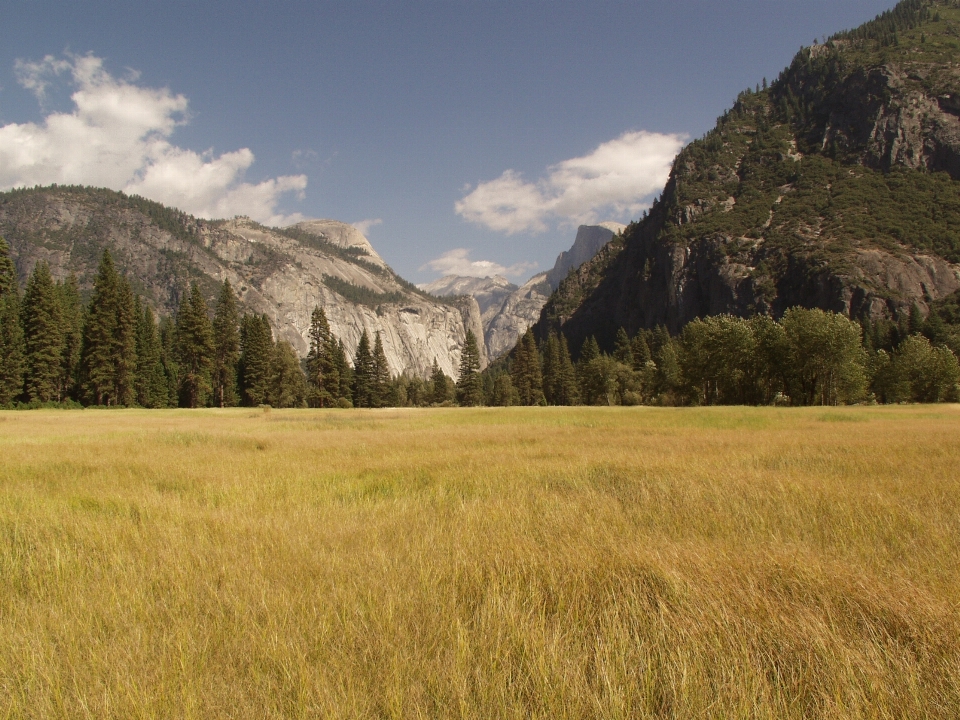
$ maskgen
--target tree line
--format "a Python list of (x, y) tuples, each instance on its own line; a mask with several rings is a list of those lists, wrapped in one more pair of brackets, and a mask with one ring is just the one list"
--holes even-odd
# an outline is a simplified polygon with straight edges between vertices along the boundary
[(108, 250), (102, 255), (89, 301), (84, 304), (75, 275), (55, 282), (46, 261), (36, 264), (22, 292), (6, 241), (0, 238), (0, 406), (71, 405), (144, 408), (257, 406), (290, 407), (376, 407), (445, 404), (480, 404), (479, 353), (474, 334), (467, 333), (460, 387), (442, 372), (435, 358), (430, 379), (391, 376), (380, 333), (371, 338), (365, 329), (351, 363), (342, 341), (333, 335), (322, 307), (315, 308), (311, 318), (309, 354), (302, 361), (288, 341), (274, 339), (273, 328), (265, 314), (240, 313), (239, 302), (228, 280), (223, 283), (211, 314), (196, 283), (185, 293), (175, 316), (158, 318), (117, 270)]
[(672, 337), (664, 327), (641, 331), (631, 338), (622, 328), (618, 331), (612, 353), (602, 352), (594, 337), (585, 340), (574, 363), (564, 335), (552, 332), (538, 344), (531, 329), (520, 340), (507, 362), (491, 369), (484, 377), (488, 403), (494, 405), (771, 405), (833, 405), (863, 402), (960, 402), (960, 367), (955, 350), (956, 340), (935, 311), (924, 319), (916, 307), (900, 322), (885, 321), (857, 323), (838, 313), (796, 307), (787, 311), (779, 321), (760, 314), (748, 319), (724, 315), (701, 318), (687, 324), (678, 336)]
[(103, 253), (89, 301), (84, 305), (75, 276), (55, 282), (47, 262), (38, 262), (21, 292), (7, 243), (0, 237), (0, 406), (62, 404), (156, 408), (253, 406), (294, 407), (398, 407), (452, 405), (694, 405), (737, 404), (830, 405), (863, 402), (939, 402), (960, 400), (960, 373), (955, 336), (935, 311), (924, 319), (916, 307), (900, 322), (855, 323), (841, 314), (793, 307), (778, 322), (764, 315), (746, 319), (724, 315), (695, 320), (674, 337), (663, 326), (630, 336), (621, 328), (610, 353), (602, 351), (594, 337), (586, 339), (574, 360), (564, 334), (551, 333), (539, 343), (529, 329), (508, 357), (481, 373), (477, 337), (467, 330), (456, 381), (444, 374), (435, 357), (430, 377), (392, 376), (380, 334), (362, 333), (352, 362), (319, 306), (312, 312), (308, 354), (302, 361), (288, 341), (276, 340), (267, 316), (240, 312), (238, 300), (228, 280), (223, 283), (211, 314), (196, 283), (185, 293), (175, 316), (158, 319), (117, 270), (108, 251)]

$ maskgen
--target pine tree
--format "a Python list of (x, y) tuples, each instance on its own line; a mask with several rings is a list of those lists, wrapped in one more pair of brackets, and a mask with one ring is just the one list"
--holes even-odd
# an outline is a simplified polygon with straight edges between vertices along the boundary
[(241, 396), (245, 404), (255, 406), (268, 403), (269, 399), (274, 347), (270, 325), (265, 315), (245, 315), (241, 320), (240, 336), (241, 340), (240, 377)]
[(372, 356), (373, 367), (371, 386), (373, 407), (384, 407), (390, 405), (391, 382), (392, 380), (388, 363), (383, 346), (380, 331), (375, 334), (375, 341)]
[(80, 361), (83, 327), (83, 307), (77, 280), (72, 272), (66, 280), (56, 286), (60, 306), (61, 330), (63, 337), (63, 344), (58, 382), (58, 396), (61, 401), (74, 397)]
[(222, 285), (213, 320), (213, 357), (211, 375), (214, 403), (221, 408), (237, 405), (237, 366), (240, 354), (239, 316), (236, 297), (227, 278)]
[(180, 370), (177, 360), (177, 352), (176, 325), (172, 317), (166, 316), (161, 318), (159, 325), (159, 334), (161, 353), (161, 358), (167, 391), (166, 407), (178, 407), (179, 403)]
[(315, 306), (311, 316), (311, 324), (309, 332), (310, 346), (306, 360), (307, 382), (310, 389), (309, 401), (312, 406), (323, 408), (333, 404), (339, 394), (339, 377), (331, 377), (337, 370), (332, 352), (336, 349), (332, 345), (332, 334), (323, 308)]
[(135, 330), (133, 296), (128, 283), (120, 277), (115, 268), (109, 252), (105, 250), (94, 283), (94, 291), (87, 309), (81, 352), (81, 372), (85, 394), (88, 401), (98, 405), (124, 405), (133, 401), (133, 374), (135, 366)]
[(135, 299), (137, 371), (134, 385), (136, 402), (141, 406), (148, 408), (163, 408), (169, 405), (169, 391), (162, 361), (162, 348), (156, 322), (151, 308), (140, 300), (139, 296)]
[(25, 351), (24, 360), (24, 383), (26, 399), (30, 402), (51, 402), (59, 399), (59, 385), (63, 347), (62, 321), (57, 293), (47, 262), (41, 261), (35, 267), (27, 283), (21, 310)]
[(275, 344), (272, 361), (269, 401), (272, 406), (280, 408), (299, 407), (304, 406), (306, 391), (305, 380), (299, 359), (289, 342), (281, 340)]
[(630, 340), (624, 328), (620, 327), (616, 335), (613, 358), (618, 362), (632, 369), (634, 362), (632, 348)]
[(353, 396), (354, 407), (363, 408), (373, 407), (373, 401), (374, 364), (371, 352), (369, 336), (365, 328), (360, 337), (354, 361)]
[(483, 404), (483, 390), (480, 375), (480, 356), (476, 337), (471, 330), (467, 330), (464, 344), (461, 355), (461, 360), (456, 390), (458, 403), (462, 406), (477, 406)]
[(436, 358), (434, 358), (431, 374), (432, 396), (432, 403), (440, 405), (449, 400), (447, 377), (440, 367)]
[(647, 364), (652, 359), (650, 349), (647, 343), (643, 331), (637, 333), (631, 344), (631, 353), (633, 361), (633, 369), (639, 371), (645, 371)]
[(20, 319), (20, 307), (19, 286), (15, 267), (9, 256), (9, 247), (4, 239), (0, 236), (0, 405), (8, 405), (15, 401), (21, 394), (23, 386), (23, 337)]
[(192, 409), (204, 405), (211, 388), (210, 376), (214, 355), (213, 328), (208, 316), (206, 304), (197, 284), (193, 283), (188, 299), (182, 302), (177, 314), (177, 351), (181, 374), (180, 394), (185, 406)]
[(579, 404), (580, 397), (576, 371), (572, 362), (567, 342), (565, 336), (561, 333), (559, 337), (559, 352), (558, 373), (555, 382), (554, 390), (556, 399), (554, 404), (567, 406)]
[(548, 334), (547, 339), (542, 348), (543, 358), (543, 391), (547, 402), (552, 405), (562, 404), (558, 401), (558, 385), (560, 373), (560, 347), (557, 335), (552, 329)]
[(519, 394), (521, 405), (537, 405), (543, 401), (541, 360), (532, 329), (528, 329), (524, 335), (518, 343), (511, 373), (513, 384)]

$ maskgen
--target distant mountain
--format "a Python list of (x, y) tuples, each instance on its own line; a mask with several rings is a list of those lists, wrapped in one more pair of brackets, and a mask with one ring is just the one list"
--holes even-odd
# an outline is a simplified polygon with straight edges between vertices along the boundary
[(620, 326), (630, 333), (663, 324), (675, 333), (694, 318), (725, 313), (744, 317), (759, 313), (778, 317), (791, 306), (817, 307), (872, 321), (905, 317), (915, 304), (925, 316), (932, 305), (960, 291), (960, 7), (951, 0), (906, 0), (873, 21), (801, 51), (776, 81), (743, 92), (710, 133), (680, 151), (662, 195), (648, 214), (563, 280), (544, 308), (536, 330), (539, 336), (561, 327), (574, 349), (591, 335), (609, 349)]
[(456, 377), (467, 328), (483, 336), (479, 306), (469, 295), (441, 300), (422, 291), (395, 274), (356, 228), (333, 220), (309, 220), (287, 228), (267, 228), (248, 219), (206, 221), (144, 199), (102, 189), (57, 186), (0, 193), (0, 235), (8, 240), (22, 282), (40, 259), (48, 261), (56, 279), (75, 272), (84, 291), (89, 292), (102, 250), (109, 249), (119, 269), (129, 278), (134, 289), (161, 315), (175, 312), (183, 292), (193, 281), (199, 284), (211, 306), (220, 282), (229, 279), (247, 310), (266, 314), (280, 337), (289, 341), (302, 356), (307, 352), (310, 315), (316, 304), (324, 308), (332, 330), (344, 343), (349, 356), (353, 357), (362, 331), (380, 332), (391, 371), (427, 376), (435, 358), (448, 376)]
[(418, 287), (437, 297), (470, 296), (477, 300), (482, 316), (484, 342), (488, 356), (491, 360), (512, 349), (519, 337), (539, 319), (541, 310), (551, 293), (569, 273), (591, 258), (626, 226), (613, 222), (605, 222), (597, 225), (579, 226), (573, 246), (559, 255), (552, 270), (535, 275), (519, 287), (500, 276), (480, 278), (450, 275)]

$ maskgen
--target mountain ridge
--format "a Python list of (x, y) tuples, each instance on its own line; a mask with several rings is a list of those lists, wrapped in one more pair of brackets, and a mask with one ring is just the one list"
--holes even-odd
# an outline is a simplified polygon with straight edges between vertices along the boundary
[(608, 349), (621, 325), (631, 334), (663, 324), (675, 333), (694, 318), (722, 313), (745, 317), (759, 313), (777, 317), (794, 305), (837, 311), (856, 319), (899, 318), (917, 304), (921, 312), (960, 289), (960, 184), (960, 63), (960, 10), (954, 3), (907, 0), (873, 21), (801, 51), (772, 86), (745, 91), (707, 134), (680, 151), (663, 192), (648, 213), (565, 280), (547, 302), (535, 329), (540, 338), (561, 327), (575, 349), (591, 334)]

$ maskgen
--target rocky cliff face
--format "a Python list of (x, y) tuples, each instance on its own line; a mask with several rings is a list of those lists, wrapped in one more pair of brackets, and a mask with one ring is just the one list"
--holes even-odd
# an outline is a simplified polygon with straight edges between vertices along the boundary
[(104, 190), (77, 188), (49, 188), (0, 194), (0, 232), (8, 241), (22, 281), (38, 261), (46, 259), (57, 279), (75, 272), (83, 289), (90, 290), (102, 250), (107, 247), (137, 292), (161, 314), (174, 313), (184, 288), (197, 281), (211, 303), (222, 280), (229, 279), (247, 310), (267, 314), (277, 334), (290, 342), (301, 355), (306, 354), (310, 316), (316, 304), (324, 308), (333, 332), (342, 339), (350, 356), (354, 354), (362, 331), (381, 334), (391, 372), (428, 375), (434, 358), (448, 375), (456, 377), (467, 328), (482, 338), (481, 312), (474, 298), (466, 296), (441, 301), (422, 292), (394, 274), (361, 233), (349, 225), (330, 220), (307, 221), (286, 229), (270, 229), (243, 218), (226, 221), (203, 221), (147, 201)]
[(560, 253), (553, 268), (548, 272), (546, 278), (552, 290), (556, 290), (569, 273), (594, 257), (601, 248), (605, 245), (616, 235), (623, 232), (626, 226), (622, 224), (608, 221), (595, 225), (580, 225), (573, 246), (567, 251)]
[(626, 226), (613, 222), (606, 222), (596, 225), (580, 226), (572, 247), (558, 256), (553, 269), (536, 275), (519, 287), (499, 276), (483, 278), (447, 276), (428, 284), (420, 285), (421, 289), (434, 295), (447, 297), (452, 296), (469, 295), (477, 301), (481, 312), (484, 331), (483, 337), (488, 357), (492, 360), (512, 349), (520, 337), (539, 319), (541, 311), (550, 294), (571, 271), (590, 259), (617, 234), (623, 231)]
[(916, 304), (925, 315), (930, 303), (960, 290), (960, 99), (960, 10), (945, 2), (911, 2), (859, 29), (803, 51), (770, 88), (742, 93), (733, 109), (720, 118), (715, 129), (680, 152), (664, 192), (649, 213), (563, 281), (545, 306), (536, 331), (562, 327), (573, 348), (591, 334), (609, 348), (619, 326), (630, 332), (663, 324), (675, 333), (693, 318), (724, 313), (745, 316), (761, 312), (777, 316), (794, 304), (833, 310), (857, 318), (898, 318)]

